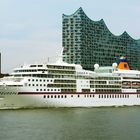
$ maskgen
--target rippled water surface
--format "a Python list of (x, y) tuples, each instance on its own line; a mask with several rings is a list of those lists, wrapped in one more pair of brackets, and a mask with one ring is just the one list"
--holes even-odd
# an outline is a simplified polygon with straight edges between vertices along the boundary
[(0, 110), (0, 140), (140, 140), (140, 107), (121, 107), (115, 108), (58, 108), (41, 109), (19, 110)]

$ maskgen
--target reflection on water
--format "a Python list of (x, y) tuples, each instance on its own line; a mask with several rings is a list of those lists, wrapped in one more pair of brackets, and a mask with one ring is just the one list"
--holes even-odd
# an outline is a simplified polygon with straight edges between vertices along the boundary
[(0, 140), (139, 140), (140, 138), (140, 107), (121, 107), (115, 108), (116, 107), (112, 108), (53, 108), (43, 109), (21, 110), (0, 110)]

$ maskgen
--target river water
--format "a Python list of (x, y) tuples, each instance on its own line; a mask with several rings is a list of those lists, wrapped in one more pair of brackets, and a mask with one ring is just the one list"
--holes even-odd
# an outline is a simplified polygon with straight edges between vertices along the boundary
[(140, 107), (108, 107), (106, 108), (56, 108), (40, 109), (6, 110), (0, 110), (0, 140), (140, 140)]

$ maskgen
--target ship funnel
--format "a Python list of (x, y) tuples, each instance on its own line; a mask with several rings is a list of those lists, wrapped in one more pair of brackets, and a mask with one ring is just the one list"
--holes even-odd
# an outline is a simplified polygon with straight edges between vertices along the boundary
[(117, 62), (118, 66), (118, 69), (123, 70), (130, 70), (128, 62), (124, 56), (123, 56), (121, 57), (120, 58), (120, 59), (118, 63)]

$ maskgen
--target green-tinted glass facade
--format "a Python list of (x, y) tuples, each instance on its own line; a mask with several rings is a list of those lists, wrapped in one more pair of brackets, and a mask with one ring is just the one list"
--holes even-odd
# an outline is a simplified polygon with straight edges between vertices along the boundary
[(79, 8), (74, 14), (67, 16), (68, 15), (63, 15), (63, 48), (64, 46), (63, 53), (63, 60), (69, 63), (81, 64), (84, 69), (93, 70), (94, 68), (94, 64), (97, 63), (101, 66), (111, 66), (112, 64), (113, 63), (118, 61), (121, 56), (125, 56), (127, 59), (129, 63), (131, 69), (139, 69), (140, 71), (140, 40), (135, 40), (126, 33), (128, 32), (124, 32), (122, 35), (118, 36), (113, 35), (108, 29), (103, 20), (102, 18), (100, 21), (93, 21), (87, 17), (85, 13), (83, 12), (82, 8)]

